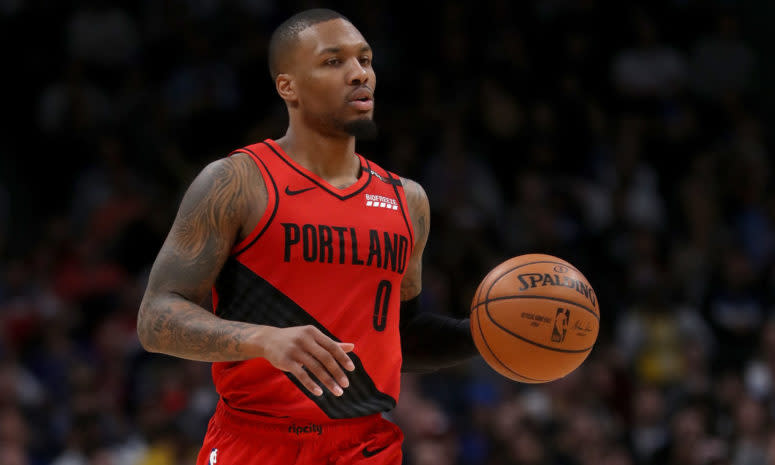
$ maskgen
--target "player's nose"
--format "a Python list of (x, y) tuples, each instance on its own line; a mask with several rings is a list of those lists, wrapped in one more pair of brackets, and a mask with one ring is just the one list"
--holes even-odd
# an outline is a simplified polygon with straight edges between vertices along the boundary
[(358, 59), (350, 60), (352, 64), (348, 76), (348, 80), (349, 84), (354, 85), (361, 85), (367, 82), (369, 77), (367, 69), (364, 67)]

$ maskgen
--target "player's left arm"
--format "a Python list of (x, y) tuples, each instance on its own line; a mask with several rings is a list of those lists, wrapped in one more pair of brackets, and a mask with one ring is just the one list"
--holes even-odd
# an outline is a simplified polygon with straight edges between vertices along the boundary
[(422, 255), (429, 236), (430, 212), (428, 197), (423, 188), (417, 183), (411, 180), (401, 178), (413, 227), (415, 244), (401, 284), (400, 295), (401, 300), (400, 331), (403, 361), (402, 372), (425, 372), (454, 365), (478, 354), (471, 335), (469, 319), (458, 319), (421, 310), (419, 297), (422, 287)]

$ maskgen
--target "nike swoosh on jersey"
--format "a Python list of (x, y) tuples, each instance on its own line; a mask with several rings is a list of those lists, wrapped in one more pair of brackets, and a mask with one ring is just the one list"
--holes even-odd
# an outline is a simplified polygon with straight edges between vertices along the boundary
[(364, 448), (362, 452), (365, 457), (371, 457), (388, 448), (388, 445), (384, 447), (378, 449), (370, 450), (368, 448)]
[(311, 190), (315, 188), (314, 186), (297, 190), (291, 190), (288, 185), (287, 187), (286, 185), (285, 193), (288, 195), (295, 195)]

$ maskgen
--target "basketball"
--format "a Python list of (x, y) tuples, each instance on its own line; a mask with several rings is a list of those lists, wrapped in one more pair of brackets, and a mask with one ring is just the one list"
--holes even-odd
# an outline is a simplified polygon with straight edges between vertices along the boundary
[(506, 378), (525, 383), (542, 383), (562, 378), (577, 368), (589, 355), (598, 336), (599, 324), (599, 310), (596, 294), (581, 272), (565, 260), (546, 254), (526, 254), (509, 259), (492, 269), (481, 282), (472, 301), (470, 320), (471, 331), (478, 351), (491, 367)]

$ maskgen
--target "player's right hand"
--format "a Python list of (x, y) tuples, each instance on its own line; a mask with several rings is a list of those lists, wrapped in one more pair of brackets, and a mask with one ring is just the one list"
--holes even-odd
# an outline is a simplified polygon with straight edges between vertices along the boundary
[(354, 344), (348, 343), (336, 342), (324, 334), (316, 327), (309, 325), (288, 328), (264, 327), (266, 331), (262, 338), (263, 352), (263, 357), (278, 369), (291, 373), (311, 392), (318, 397), (324, 393), (319, 384), (314, 381), (311, 374), (331, 391), (335, 395), (340, 397), (343, 393), (343, 389), (349, 386), (348, 378), (342, 368), (352, 371), (356, 368), (347, 353), (354, 349)]

